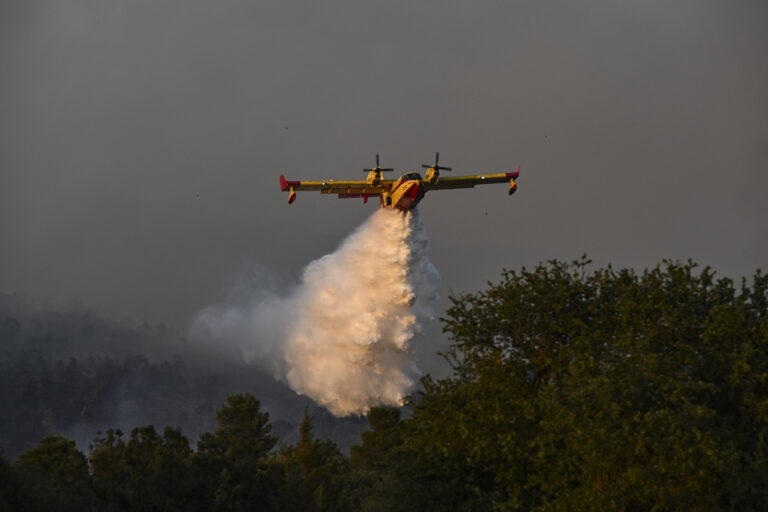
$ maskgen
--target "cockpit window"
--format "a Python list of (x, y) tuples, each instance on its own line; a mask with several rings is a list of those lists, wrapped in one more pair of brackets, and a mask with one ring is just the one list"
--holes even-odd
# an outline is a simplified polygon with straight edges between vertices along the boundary
[(408, 172), (410, 173), (405, 173), (403, 176), (403, 180), (419, 180), (421, 179), (421, 175), (419, 173), (415, 172)]

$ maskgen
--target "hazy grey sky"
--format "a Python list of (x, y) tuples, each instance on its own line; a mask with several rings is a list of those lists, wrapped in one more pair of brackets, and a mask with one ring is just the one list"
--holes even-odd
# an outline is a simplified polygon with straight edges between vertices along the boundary
[(277, 177), (359, 179), (379, 151), (383, 164), (400, 170), (431, 161), (436, 150), (456, 174), (511, 170), (522, 164), (518, 193), (509, 199), (504, 185), (429, 194), (419, 206), (432, 240), (432, 258), (448, 291), (475, 291), (502, 270), (553, 258), (572, 259), (586, 251), (597, 263), (644, 268), (666, 258), (693, 259), (734, 278), (768, 266), (768, 4), (764, 1), (373, 1), (220, 1), (0, 0), (0, 291), (74, 299), (142, 320), (169, 321), (183, 329), (197, 310), (217, 300), (247, 268), (289, 277), (334, 247), (377, 206), (305, 192), (290, 208)]

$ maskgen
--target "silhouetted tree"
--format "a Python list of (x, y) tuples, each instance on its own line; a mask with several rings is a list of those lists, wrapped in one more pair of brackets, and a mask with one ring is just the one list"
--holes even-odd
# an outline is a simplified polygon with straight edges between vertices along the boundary
[(52, 511), (91, 510), (95, 504), (87, 462), (85, 456), (75, 448), (75, 443), (60, 436), (48, 436), (43, 438), (38, 446), (22, 453), (14, 463), (13, 469), (20, 478), (24, 492), (25, 509), (32, 511)]
[(25, 506), (23, 494), (22, 493), (21, 482), (18, 476), (13, 470), (0, 451), (0, 512), (8, 512), (20, 510), (24, 510)]
[(279, 501), (279, 490), (282, 486), (283, 474), (282, 468), (268, 454), (276, 444), (276, 439), (270, 433), (269, 414), (260, 410), (260, 403), (250, 393), (228, 396), (226, 403), (217, 412), (217, 428), (213, 434), (205, 433), (198, 444), (197, 463), (210, 487), (208, 495), (213, 497), (211, 509), (224, 511), (275, 510)]
[(300, 427), (300, 440), (295, 446), (281, 445), (279, 459), (284, 468), (286, 477), (283, 508), (308, 511), (331, 511), (354, 510), (354, 501), (345, 488), (349, 485), (351, 476), (349, 463), (335, 444), (328, 440), (319, 440), (312, 435), (312, 421), (306, 409)]
[(152, 426), (133, 429), (129, 440), (125, 443), (119, 431), (108, 431), (106, 437), (97, 438), (94, 442), (90, 457), (95, 489), (105, 506), (115, 510), (167, 511), (178, 510), (202, 510), (200, 489), (202, 485), (200, 472), (193, 462), (193, 454), (188, 442), (178, 429), (166, 428), (163, 437), (159, 436)]

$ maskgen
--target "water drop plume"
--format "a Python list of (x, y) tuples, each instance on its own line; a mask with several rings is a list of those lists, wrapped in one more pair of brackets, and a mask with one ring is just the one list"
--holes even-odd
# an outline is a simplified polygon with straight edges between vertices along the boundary
[(420, 375), (411, 344), (425, 321), (434, 317), (434, 307), (438, 301), (439, 275), (428, 259), (428, 241), (423, 223), (416, 211), (404, 213), (387, 209), (379, 209), (332, 253), (312, 262), (305, 268), (300, 285), (287, 294), (281, 295), (261, 290), (252, 293), (247, 302), (207, 308), (199, 314), (192, 328), (192, 338), (204, 338), (218, 343), (235, 342), (248, 361), (260, 364), (299, 393), (308, 396), (338, 416), (366, 413), (373, 405), (399, 405)]

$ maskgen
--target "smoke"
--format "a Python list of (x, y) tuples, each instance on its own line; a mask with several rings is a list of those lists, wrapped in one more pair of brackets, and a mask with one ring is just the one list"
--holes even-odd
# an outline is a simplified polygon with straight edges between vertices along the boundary
[(427, 258), (428, 241), (423, 224), (416, 211), (404, 213), (388, 209), (379, 209), (332, 253), (312, 262), (305, 268), (300, 285), (284, 296), (263, 289), (254, 291), (246, 303), (209, 307), (199, 314), (192, 327), (192, 337), (222, 343), (235, 343), (247, 361), (263, 366), (298, 393), (308, 396), (336, 415), (365, 414), (372, 405), (400, 405), (420, 374), (411, 343), (425, 321), (434, 317), (434, 307), (438, 300), (439, 274)]

